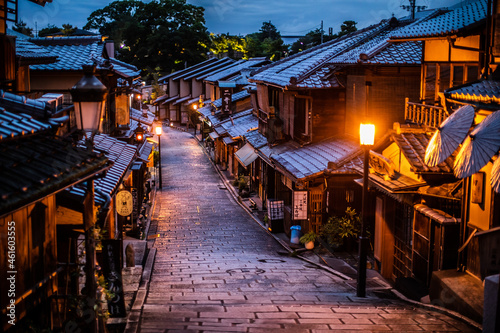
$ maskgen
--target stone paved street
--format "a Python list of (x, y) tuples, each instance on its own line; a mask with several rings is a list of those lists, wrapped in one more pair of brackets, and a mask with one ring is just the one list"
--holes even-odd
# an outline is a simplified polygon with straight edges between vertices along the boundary
[(233, 199), (197, 141), (190, 134), (168, 128), (162, 136), (163, 191), (158, 193), (155, 215), (151, 223), (149, 234), (160, 234), (153, 242), (157, 251), (149, 288), (140, 321), (140, 332), (270, 332), (278, 330), (289, 333), (298, 332), (355, 331), (359, 332), (382, 331), (414, 332), (429, 331), (446, 331), (477, 332), (473, 328), (446, 315), (414, 306), (399, 300), (378, 298), (370, 292), (367, 298), (356, 298), (353, 287), (337, 276), (297, 258), (278, 254), (284, 248), (245, 212)]

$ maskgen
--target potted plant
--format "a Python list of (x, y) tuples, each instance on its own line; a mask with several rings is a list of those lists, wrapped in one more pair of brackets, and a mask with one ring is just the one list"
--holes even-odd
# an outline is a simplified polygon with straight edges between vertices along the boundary
[(303, 235), (299, 240), (302, 244), (304, 244), (306, 249), (311, 250), (314, 248), (314, 243), (318, 235), (314, 232), (313, 231), (309, 231), (309, 232)]
[(349, 245), (354, 243), (360, 232), (361, 228), (361, 219), (354, 209), (347, 207), (345, 215), (340, 217), (336, 216), (333, 216), (328, 219), (327, 223), (322, 226), (321, 235), (333, 249), (337, 249), (341, 247), (349, 247)]

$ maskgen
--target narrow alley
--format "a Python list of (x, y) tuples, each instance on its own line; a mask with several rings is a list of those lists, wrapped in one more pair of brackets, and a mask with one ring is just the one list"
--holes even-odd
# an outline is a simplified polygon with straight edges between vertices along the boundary
[(282, 255), (283, 247), (257, 223), (233, 199), (199, 143), (189, 133), (167, 128), (162, 136), (163, 191), (157, 193), (157, 204), (148, 235), (160, 234), (150, 244), (157, 250), (147, 296), (143, 305), (139, 328), (140, 332), (267, 332), (278, 330), (285, 332), (370, 331), (446, 331), (477, 332), (474, 328), (442, 313), (422, 308), (394, 299), (382, 299), (369, 292), (367, 298), (357, 298), (351, 284), (327, 271), (294, 257)]

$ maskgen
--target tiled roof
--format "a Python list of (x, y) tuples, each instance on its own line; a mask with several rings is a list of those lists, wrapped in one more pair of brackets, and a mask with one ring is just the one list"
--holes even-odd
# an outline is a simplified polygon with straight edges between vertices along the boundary
[(500, 104), (500, 81), (492, 80), (483, 80), (452, 88), (445, 90), (444, 95), (448, 98), (453, 98), (451, 99), (467, 102), (475, 102), (487, 104), (493, 103)]
[(242, 137), (245, 134), (251, 130), (257, 129), (258, 125), (258, 118), (252, 114), (237, 118), (234, 121), (234, 125), (231, 124), (231, 120), (221, 124), (224, 128), (228, 124), (227, 132), (233, 139)]
[(49, 63), (56, 62), (57, 56), (50, 53), (43, 47), (30, 42), (28, 40), (29, 37), (20, 33), (14, 31), (10, 29), (7, 29), (7, 34), (16, 37), (16, 50), (16, 57), (20, 60), (22, 65), (26, 64)]
[(58, 61), (51, 64), (30, 65), (31, 70), (52, 71), (56, 70), (61, 71), (78, 70), (82, 70), (82, 65), (91, 65), (94, 63), (93, 59), (95, 59), (99, 62), (103, 62), (104, 60), (102, 56), (104, 45), (103, 43), (94, 42), (86, 45), (49, 45), (44, 47), (51, 53), (58, 56)]
[(26, 113), (35, 117), (40, 118), (45, 118), (51, 115), (52, 112), (48, 110), (48, 106), (46, 102), (36, 100), (27, 98), (23, 96), (16, 95), (12, 93), (0, 90), (0, 107), (3, 107), (13, 112), (20, 113)]
[(107, 167), (107, 159), (103, 154), (99, 154), (89, 149), (76, 148), (70, 141), (62, 140), (40, 134), (0, 143), (0, 215), (6, 214), (35, 201), (43, 198), (97, 173)]
[(453, 158), (450, 157), (436, 167), (430, 167), (426, 165), (424, 161), (426, 148), (429, 142), (431, 135), (423, 132), (412, 132), (408, 133), (402, 132), (400, 133), (393, 133), (391, 137), (401, 150), (404, 155), (407, 159), (415, 173), (427, 173), (431, 172), (448, 173), (453, 173)]
[(249, 110), (240, 111), (240, 112), (232, 114), (233, 115), (228, 115), (220, 111), (216, 111), (213, 116), (211, 112), (207, 117), (212, 124), (212, 128), (218, 125), (222, 122), (230, 118), (228, 117), (230, 116), (234, 119), (244, 116), (250, 115), (252, 112), (251, 108)]
[(210, 75), (206, 73), (209, 73), (213, 71), (218, 70), (222, 67), (230, 65), (236, 61), (229, 58), (224, 58), (218, 60), (214, 62), (208, 63), (200, 67), (196, 66), (192, 66), (185, 71), (180, 72), (172, 77), (172, 80), (176, 80), (192, 78), (199, 74), (205, 73), (203, 74)]
[(399, 31), (390, 38), (395, 40), (399, 39), (416, 38), (414, 39), (429, 37), (445, 36), (458, 33), (464, 30), (472, 28), (480, 22), (486, 19), (487, 9), (487, 4), (488, 0), (474, 0), (470, 1), (465, 1), (449, 8), (449, 11), (438, 11), (434, 17), (424, 19), (419, 22)]
[(324, 141), (293, 149), (277, 154), (272, 154), (271, 159), (279, 164), (279, 166), (296, 179), (302, 179), (322, 173), (328, 166), (328, 162), (332, 162), (337, 163), (343, 161), (348, 157), (359, 151), (359, 144), (351, 139), (345, 138), (333, 138)]
[(113, 67), (113, 71), (117, 72), (123, 77), (129, 77), (134, 78), (140, 76), (140, 71), (133, 65), (126, 63), (115, 58), (111, 58), (109, 59)]
[(29, 40), (38, 45), (43, 45), (46, 50), (57, 57), (57, 61), (50, 64), (39, 64), (30, 66), (31, 70), (48, 71), (69, 71), (82, 70), (82, 65), (90, 65), (97, 63), (100, 68), (109, 69), (121, 76), (125, 78), (135, 78), (140, 75), (140, 71), (134, 66), (118, 60), (114, 58), (107, 59), (103, 56), (104, 48), (104, 44), (101, 40), (101, 36), (77, 36), (75, 37), (34, 38)]
[(176, 76), (183, 73), (186, 73), (194, 69), (195, 68), (199, 68), (204, 66), (207, 64), (212, 63), (217, 61), (219, 60), (215, 58), (211, 58), (209, 59), (197, 64), (185, 69), (176, 71), (167, 75), (163, 76), (159, 78), (159, 82), (163, 82), (168, 79), (169, 79), (174, 76)]
[(203, 107), (198, 109), (197, 111), (206, 119), (211, 115), (212, 111), (215, 108), (210, 104), (208, 104)]
[[(242, 91), (232, 94), (232, 102), (234, 102), (242, 100), (250, 97), (250, 93), (246, 90), (242, 90)], [(222, 106), (222, 98), (220, 98), (212, 102), (212, 105), (217, 108), (223, 107)]]
[[(396, 193), (401, 192), (416, 191), (420, 187), (426, 185), (426, 182), (419, 181), (399, 173), (396, 173), (395, 177), (391, 179), (383, 176), (376, 173), (369, 173), (369, 180), (377, 187), (388, 193)], [(356, 169), (359, 174), (363, 174), (363, 166), (356, 167)]]
[(244, 134), (245, 140), (249, 143), (256, 149), (260, 148), (266, 145), (267, 145), (267, 138), (263, 135), (258, 132), (258, 130), (253, 130)]
[(108, 170), (105, 177), (95, 180), (94, 186), (106, 194), (113, 195), (114, 191), (116, 190), (129, 166), (135, 158), (137, 151), (137, 147), (104, 134), (99, 134), (94, 137), (94, 149), (103, 151), (108, 159), (114, 163), (112, 167)]
[(38, 45), (44, 46), (53, 45), (51, 46), (57, 45), (61, 46), (70, 45), (88, 45), (92, 44), (96, 42), (102, 42), (102, 35), (95, 35), (93, 36), (71, 36), (49, 37), (47, 38), (43, 37), (39, 37), (29, 38), (29, 41)]
[(53, 120), (49, 120), (48, 122), (41, 122), (36, 120), (31, 116), (26, 114), (20, 113), (18, 114), (6, 111), (6, 110), (0, 107), (0, 142), (8, 138), (15, 138), (49, 130), (54, 127), (60, 125), (60, 123)]
[(333, 65), (326, 65), (318, 70), (302, 80), (301, 82), (296, 84), (297, 87), (304, 88), (336, 88), (345, 86), (339, 80), (339, 79), (335, 74), (335, 70), (337, 67)]
[(188, 72), (183, 78), (185, 80), (189, 80), (194, 79), (199, 81), (213, 74), (226, 69), (233, 66), (239, 62), (229, 58), (224, 58), (215, 63), (205, 66), (204, 68), (193, 71)]
[(284, 59), (261, 68), (250, 78), (250, 82), (260, 82), (276, 84), (284, 87), (300, 83), (310, 72), (315, 70), (327, 63), (334, 58), (369, 39), (383, 31), (389, 27), (388, 22), (383, 22), (376, 25), (372, 26), (333, 40)]
[(209, 76), (205, 78), (205, 81), (214, 83), (220, 80), (224, 80), (229, 77), (241, 72), (241, 71), (250, 67), (254, 67), (259, 66), (268, 62), (270, 62), (265, 58), (253, 58), (248, 60), (244, 60), (236, 65), (228, 68), (215, 74)]
[[(252, 113), (251, 109), (236, 114), (222, 117), (218, 119), (213, 119), (215, 121), (212, 121), (212, 116), (209, 118), (212, 122), (212, 125), (217, 133), (220, 135), (227, 133), (232, 137), (239, 137), (247, 132), (247, 131), (258, 127), (258, 120)], [(213, 122), (219, 120), (217, 124)]]
[(131, 110), (130, 117), (133, 119), (139, 122), (148, 126), (152, 126), (154, 122), (155, 118), (155, 116), (152, 112), (148, 111), (147, 112), (145, 117), (142, 111), (132, 108), (129, 109)]

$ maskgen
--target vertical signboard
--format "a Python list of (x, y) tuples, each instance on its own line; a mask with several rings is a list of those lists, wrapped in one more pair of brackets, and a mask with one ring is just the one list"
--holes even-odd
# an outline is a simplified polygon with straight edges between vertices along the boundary
[(230, 88), (223, 88), (222, 91), (222, 112), (226, 114), (231, 114), (232, 94), (232, 89)]
[(114, 298), (108, 301), (108, 310), (110, 314), (110, 317), (126, 317), (126, 312), (124, 299), (121, 267), (120, 258), (120, 240), (108, 239), (106, 240), (102, 240), (103, 258), (102, 268), (105, 279), (108, 284), (108, 290), (114, 294)]
[(308, 191), (293, 191), (293, 219), (296, 220), (306, 220), (307, 218), (308, 202)]

